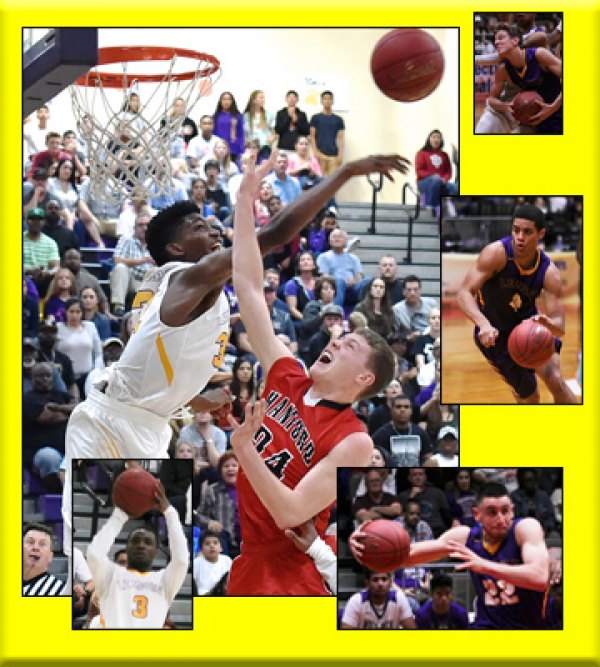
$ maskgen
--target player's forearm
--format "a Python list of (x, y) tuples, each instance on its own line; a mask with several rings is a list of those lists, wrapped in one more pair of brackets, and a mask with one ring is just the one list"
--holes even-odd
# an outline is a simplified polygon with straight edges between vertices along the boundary
[(171, 556), (171, 564), (183, 565), (186, 570), (189, 563), (189, 555), (188, 544), (180, 521), (178, 512), (172, 505), (165, 510), (164, 515), (167, 526), (168, 537)]
[(319, 211), (324, 208), (327, 203), (339, 189), (343, 185), (351, 178), (352, 174), (349, 163), (343, 166), (316, 186), (302, 194), (273, 218), (271, 222), (259, 231), (258, 236), (262, 255), (266, 254), (276, 247), (287, 243), (306, 226), (307, 222), (314, 218)]
[(241, 186), (238, 196), (233, 234), (232, 266), (233, 270), (233, 283), (238, 294), (242, 321), (245, 317), (243, 307), (247, 301), (243, 298), (247, 292), (259, 293), (263, 299), (263, 268), (260, 249), (255, 230), (253, 207), (253, 196)]
[(519, 565), (510, 565), (489, 561), (485, 561), (485, 565), (480, 571), (481, 574), (486, 574), (498, 579), (522, 588), (537, 591), (544, 591), (548, 585), (549, 575), (548, 564), (545, 560), (543, 564), (530, 563)]
[(504, 113), (507, 113), (511, 111), (510, 103), (501, 101), (498, 97), (489, 96), (487, 101), (489, 105), (493, 110)]
[(337, 594), (337, 559), (336, 555), (328, 544), (318, 537), (317, 537), (306, 552), (314, 560), (315, 566), (334, 594)]
[(489, 322), (480, 310), (475, 297), (467, 288), (460, 288), (457, 294), (457, 301), (460, 308), (465, 315), (476, 325), (481, 328), (489, 324)]
[(189, 553), (187, 541), (181, 524), (179, 518), (178, 512), (170, 505), (164, 512), (167, 528), (171, 559), (165, 570), (165, 584), (167, 596), (172, 599), (176, 596), (184, 581), (186, 576), (189, 564)]
[(475, 65), (490, 65), (499, 64), (501, 61), (499, 54), (495, 52), (489, 53), (475, 55)]
[(450, 550), (446, 545), (440, 543), (436, 540), (429, 540), (417, 543), (412, 543), (409, 556), (402, 563), (402, 567), (406, 568), (411, 566), (424, 564), (434, 562), (448, 557)]
[(547, 326), (550, 330), (553, 336), (561, 338), (565, 335), (565, 326), (564, 317), (560, 316), (553, 317), (548, 317)]
[(111, 515), (106, 523), (98, 532), (94, 537), (87, 550), (86, 558), (94, 579), (97, 579), (97, 570), (94, 568), (98, 568), (103, 560), (107, 559), (110, 549), (129, 517), (122, 509), (115, 507)]
[(240, 464), (259, 498), (270, 514), (278, 527), (282, 530), (300, 525), (316, 514), (295, 496), (294, 491), (279, 481), (267, 466), (252, 444), (244, 447), (235, 449)]

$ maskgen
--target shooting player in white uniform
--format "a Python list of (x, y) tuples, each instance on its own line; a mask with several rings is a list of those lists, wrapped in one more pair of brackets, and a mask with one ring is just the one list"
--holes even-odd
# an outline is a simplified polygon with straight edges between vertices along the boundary
[(187, 542), (177, 512), (168, 502), (162, 484), (158, 481), (156, 498), (158, 509), (164, 514), (167, 526), (171, 561), (163, 570), (151, 571), (152, 565), (158, 551), (157, 537), (153, 531), (145, 528), (136, 528), (130, 534), (127, 542), (128, 568), (121, 567), (108, 557), (109, 550), (129, 517), (124, 511), (116, 506), (108, 521), (96, 535), (87, 549), (87, 559), (93, 578), (98, 596), (101, 615), (99, 623), (103, 629), (162, 629), (170, 607), (184, 581), (188, 569), (190, 556)]

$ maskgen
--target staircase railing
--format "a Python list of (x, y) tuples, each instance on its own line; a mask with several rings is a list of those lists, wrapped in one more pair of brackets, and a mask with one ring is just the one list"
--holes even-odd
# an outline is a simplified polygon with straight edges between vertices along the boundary
[(412, 249), (413, 223), (419, 218), (420, 212), (420, 193), (413, 187), (411, 183), (407, 181), (404, 183), (402, 191), (402, 204), (407, 205), (407, 191), (410, 191), (415, 197), (416, 203), (414, 215), (409, 212), (408, 217), (408, 227), (407, 250), (407, 254), (402, 261), (406, 264), (412, 264)]
[(379, 183), (374, 182), (371, 177), (371, 175), (367, 175), (367, 179), (372, 188), (371, 218), (371, 223), (368, 232), (375, 235), (376, 231), (375, 225), (376, 225), (375, 217), (376, 219), (377, 197), (378, 193), (382, 190), (383, 186), (383, 175), (379, 173)]

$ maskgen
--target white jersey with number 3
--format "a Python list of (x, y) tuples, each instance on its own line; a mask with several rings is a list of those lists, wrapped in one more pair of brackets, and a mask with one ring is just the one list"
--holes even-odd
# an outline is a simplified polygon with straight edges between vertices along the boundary
[(96, 536), (88, 548), (87, 557), (98, 596), (101, 615), (100, 623), (102, 628), (158, 629), (162, 628), (172, 602), (182, 585), (188, 569), (189, 555), (187, 544), (176, 510), (170, 507), (165, 513), (169, 537), (169, 544), (171, 552), (171, 561), (167, 567), (158, 571), (140, 572), (122, 567), (111, 561), (107, 554), (116, 537), (127, 519), (127, 515), (121, 510), (116, 508), (109, 520)]
[[(189, 268), (193, 263), (170, 263), (165, 269), (157, 293), (139, 291), (136, 297), (135, 305), (142, 308), (138, 326), (127, 345), (120, 359), (111, 367), (110, 378), (105, 394), (114, 400), (137, 407), (167, 418), (203, 390), (211, 377), (222, 364), (228, 339), (229, 321), (229, 306), (225, 294), (221, 293), (212, 307), (190, 323), (176, 327), (165, 325), (160, 318), (160, 309), (171, 277), (178, 271)], [(160, 275), (161, 267), (153, 272)]]

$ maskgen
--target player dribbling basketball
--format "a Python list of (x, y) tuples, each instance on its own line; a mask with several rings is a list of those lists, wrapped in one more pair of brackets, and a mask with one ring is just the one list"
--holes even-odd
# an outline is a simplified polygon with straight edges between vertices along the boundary
[(100, 627), (107, 629), (162, 629), (170, 607), (185, 579), (189, 564), (189, 548), (177, 512), (168, 502), (162, 485), (159, 481), (156, 496), (158, 509), (163, 513), (166, 520), (171, 558), (170, 562), (164, 569), (152, 571), (152, 564), (158, 552), (157, 536), (153, 531), (143, 528), (134, 529), (130, 534), (127, 541), (128, 566), (124, 568), (113, 562), (108, 556), (109, 550), (129, 517), (124, 511), (116, 507), (108, 521), (96, 535), (87, 549), (87, 559), (95, 584), (101, 614)]
[[(491, 481), (480, 488), (472, 512), (477, 523), (474, 527), (462, 526), (449, 529), (437, 539), (412, 543), (409, 557), (403, 562), (403, 567), (416, 566), (448, 557), (462, 561), (455, 570), (469, 570), (477, 592), (476, 616), (471, 629), (543, 629), (545, 625), (545, 603), (550, 577), (550, 564), (542, 527), (536, 519), (529, 517), (514, 520), (514, 507), (505, 486)], [(355, 557), (360, 557), (363, 547), (361, 541), (364, 537), (359, 528), (348, 540)]]
[[(513, 216), (511, 235), (490, 244), (483, 249), (474, 265), (468, 272), (457, 295), (459, 307), (475, 325), (474, 340), (481, 352), (511, 387), (517, 403), (540, 403), (540, 396), (535, 374), (539, 375), (552, 394), (555, 403), (564, 404), (576, 403), (575, 397), (566, 384), (562, 376), (559, 363), (560, 339), (566, 332), (561, 279), (557, 267), (544, 252), (538, 249), (538, 244), (545, 234), (544, 213), (535, 206), (527, 204), (517, 208)], [(508, 354), (507, 344), (510, 333), (518, 324), (527, 319), (532, 319), (546, 326), (556, 338), (556, 352), (548, 362), (534, 371), (517, 365)], [(535, 300), (544, 292), (545, 314), (538, 313)]]

